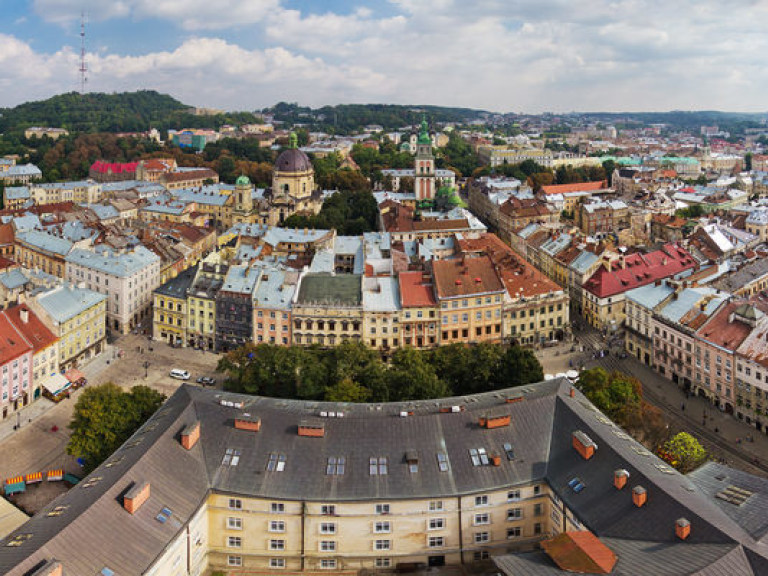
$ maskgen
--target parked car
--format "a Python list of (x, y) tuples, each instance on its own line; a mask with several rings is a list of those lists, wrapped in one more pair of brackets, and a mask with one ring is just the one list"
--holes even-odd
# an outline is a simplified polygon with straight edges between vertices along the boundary
[(189, 380), (190, 376), (189, 371), (180, 369), (172, 369), (170, 372), (170, 376), (177, 379), (184, 380)]
[(216, 382), (214, 378), (203, 376), (196, 378), (196, 382), (205, 386), (214, 386)]

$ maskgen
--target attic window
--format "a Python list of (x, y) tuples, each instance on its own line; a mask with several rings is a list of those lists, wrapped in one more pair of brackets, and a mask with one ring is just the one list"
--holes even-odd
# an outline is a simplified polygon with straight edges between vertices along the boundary
[(380, 475), (387, 475), (388, 471), (387, 458), (385, 457), (374, 457), (369, 459), (369, 472), (371, 476)]
[(168, 508), (164, 507), (156, 517), (156, 520), (162, 524), (164, 524), (170, 519), (172, 515), (172, 511)]
[(504, 443), (503, 446), (504, 451), (509, 461), (515, 460), (515, 456), (513, 448), (511, 444), (509, 443)]
[(280, 472), (284, 471), (286, 460), (285, 454), (271, 453), (269, 456), (269, 460), (267, 464), (267, 471), (271, 471)]
[(338, 457), (329, 457), (327, 463), (326, 471), (326, 475), (343, 475), (345, 471), (345, 464), (346, 460), (344, 456)]
[(449, 471), (449, 465), (447, 455), (438, 451), (437, 456), (438, 465), (440, 472), (445, 472)]
[(418, 453), (414, 450), (408, 450), (405, 455), (405, 459), (408, 466), (409, 472), (413, 474), (418, 472)]
[(242, 451), (231, 448), (227, 448), (224, 456), (222, 460), (222, 466), (231, 466), (233, 467), (238, 465), (241, 453)]
[(489, 459), (485, 448), (481, 447), (479, 448), (473, 448), (469, 449), (471, 459), (473, 466), (484, 466), (489, 464)]
[(568, 486), (577, 494), (581, 492), (585, 488), (585, 484), (577, 477), (575, 477), (568, 482)]

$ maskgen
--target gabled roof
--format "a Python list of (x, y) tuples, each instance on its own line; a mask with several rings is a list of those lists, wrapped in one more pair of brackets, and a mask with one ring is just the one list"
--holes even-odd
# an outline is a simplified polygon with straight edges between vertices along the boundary
[(589, 531), (570, 531), (561, 533), (553, 538), (542, 542), (541, 546), (559, 567), (564, 571), (592, 574), (610, 574), (616, 562), (616, 556), (611, 550)]
[(436, 306), (431, 279), (425, 281), (425, 276), (423, 272), (419, 271), (400, 272), (398, 279), (401, 299), (403, 308), (428, 307), (432, 307)]
[(438, 260), (433, 262), (432, 267), (435, 283), (435, 291), (438, 299), (502, 292), (504, 287), (489, 257), (484, 255), (477, 257), (463, 257), (459, 259)]
[[(4, 312), (15, 326), (18, 331), (22, 333), (24, 337), (33, 349), (33, 353), (36, 353), (47, 348), (55, 343), (58, 338), (54, 333), (49, 330), (36, 314), (25, 304), (21, 304), (10, 308)], [(24, 312), (26, 315), (26, 321), (23, 320)]]
[(595, 182), (576, 183), (542, 186), (541, 190), (545, 195), (554, 194), (560, 194), (568, 192), (591, 191), (601, 190), (607, 188), (607, 180)]

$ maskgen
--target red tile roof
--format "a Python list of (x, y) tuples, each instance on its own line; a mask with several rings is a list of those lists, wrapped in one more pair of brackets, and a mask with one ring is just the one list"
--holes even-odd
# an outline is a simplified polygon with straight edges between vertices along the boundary
[(32, 347), (15, 327), (8, 317), (5, 313), (0, 313), (0, 365), (3, 365), (27, 353), (32, 351)]
[(710, 319), (704, 326), (697, 331), (697, 335), (709, 342), (726, 349), (731, 350), (737, 349), (749, 335), (753, 329), (748, 323), (739, 320), (737, 315), (732, 321), (731, 315), (740, 307), (750, 303), (744, 299), (739, 301), (731, 302), (720, 308)]
[(437, 298), (450, 298), (480, 294), (499, 292), (504, 292), (504, 287), (495, 269), (491, 260), (487, 255), (477, 257), (464, 257), (455, 259), (434, 261), (432, 265), (435, 281)]
[(562, 533), (551, 539), (541, 543), (542, 548), (563, 571), (591, 574), (609, 574), (613, 569), (617, 561), (616, 555), (592, 533), (588, 531), (573, 531)]
[(543, 194), (559, 194), (572, 192), (593, 191), (607, 188), (607, 180), (595, 182), (576, 183), (542, 186)]
[(207, 168), (199, 168), (201, 169), (178, 172), (171, 172), (164, 175), (165, 180), (171, 182), (178, 182), (212, 178), (218, 176), (216, 172)]
[(430, 279), (425, 281), (425, 276), (423, 272), (419, 271), (409, 271), (405, 272), (401, 272), (398, 278), (399, 284), (402, 308), (429, 307), (436, 306), (436, 302), (433, 291), (433, 285)]
[(114, 173), (112, 174), (127, 173), (135, 173), (137, 168), (138, 162), (124, 163), (110, 163), (99, 160), (93, 163), (90, 169), (95, 172), (103, 174)]
[[(52, 345), (58, 339), (54, 333), (46, 327), (37, 315), (25, 304), (22, 304), (8, 309), (3, 313), (8, 316), (15, 326), (23, 335), (29, 344), (33, 347), (34, 353), (44, 349)], [(26, 311), (28, 318), (26, 324), (22, 319), (22, 311)]]
[(673, 276), (687, 270), (696, 268), (697, 264), (691, 255), (685, 250), (676, 244), (667, 244), (660, 250), (644, 254), (636, 253), (625, 256), (623, 265), (618, 261), (613, 262), (608, 268), (601, 266), (585, 283), (583, 288), (599, 298), (611, 296)]

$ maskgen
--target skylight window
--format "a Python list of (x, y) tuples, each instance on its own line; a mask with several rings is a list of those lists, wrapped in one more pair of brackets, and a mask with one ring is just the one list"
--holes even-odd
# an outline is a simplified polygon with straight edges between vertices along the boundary
[(224, 456), (222, 460), (222, 466), (237, 466), (239, 462), (241, 451), (236, 449), (231, 448), (227, 448)]
[(447, 455), (438, 451), (437, 455), (438, 467), (441, 472), (445, 472), (449, 471), (449, 465)]
[(346, 460), (344, 456), (338, 457), (329, 457), (327, 462), (326, 475), (343, 475), (345, 471), (345, 464)]
[(577, 477), (575, 477), (568, 482), (568, 486), (577, 494), (581, 492), (585, 488), (585, 484)]
[(267, 464), (267, 471), (271, 471), (280, 472), (284, 471), (286, 460), (285, 454), (271, 453), (269, 456), (269, 460)]
[(387, 461), (387, 457), (369, 458), (369, 472), (371, 476), (378, 475), (387, 475), (388, 471)]
[(515, 456), (514, 451), (511, 444), (509, 443), (504, 443), (503, 446), (504, 451), (507, 457), (510, 461), (515, 459)]
[(485, 448), (481, 447), (479, 448), (471, 448), (469, 451), (471, 459), (473, 466), (484, 466), (489, 464), (489, 459)]

